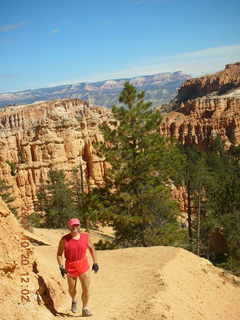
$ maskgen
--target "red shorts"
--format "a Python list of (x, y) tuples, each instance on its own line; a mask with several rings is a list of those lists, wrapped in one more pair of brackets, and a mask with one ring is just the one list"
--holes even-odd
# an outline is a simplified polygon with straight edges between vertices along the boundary
[(77, 277), (88, 270), (90, 266), (89, 265), (88, 260), (86, 255), (83, 259), (69, 262), (69, 261), (66, 260), (65, 263), (65, 268), (66, 270), (68, 275), (72, 277)]

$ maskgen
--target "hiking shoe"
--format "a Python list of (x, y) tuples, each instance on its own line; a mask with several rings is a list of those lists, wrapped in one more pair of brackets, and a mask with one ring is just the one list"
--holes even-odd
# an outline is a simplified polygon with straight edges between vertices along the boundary
[(72, 301), (71, 311), (74, 313), (78, 312), (77, 311), (77, 302)]
[(82, 316), (92, 316), (93, 315), (89, 309), (87, 308), (83, 308), (82, 311)]

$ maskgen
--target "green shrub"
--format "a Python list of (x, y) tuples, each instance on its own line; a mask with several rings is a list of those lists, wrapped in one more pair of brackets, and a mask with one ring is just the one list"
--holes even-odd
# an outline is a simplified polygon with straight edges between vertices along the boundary
[(43, 220), (44, 218), (39, 214), (35, 212), (32, 213), (32, 214), (28, 216), (28, 220), (31, 225), (31, 226), (36, 227), (42, 227), (44, 226), (44, 222)]
[(97, 243), (94, 244), (96, 250), (109, 250), (119, 248), (112, 242), (107, 240), (103, 241), (101, 238)]
[(219, 263), (215, 263), (215, 266), (222, 268), (231, 273), (237, 276), (240, 276), (240, 261), (237, 260), (230, 256), (226, 261), (226, 262)]
[(6, 163), (10, 166), (11, 170), (11, 175), (14, 176), (16, 175), (16, 164), (12, 162), (11, 162), (8, 160), (6, 160)]

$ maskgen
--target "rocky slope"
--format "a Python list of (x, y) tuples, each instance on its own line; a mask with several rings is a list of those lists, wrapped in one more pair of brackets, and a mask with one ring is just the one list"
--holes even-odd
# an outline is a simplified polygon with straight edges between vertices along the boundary
[(5, 93), (0, 93), (0, 105), (13, 104), (25, 104), (43, 100), (51, 100), (61, 98), (80, 98), (85, 100), (89, 100), (90, 104), (94, 104), (109, 107), (109, 108), (114, 104), (118, 103), (118, 96), (123, 87), (123, 83), (128, 80), (129, 81), (140, 90), (145, 90), (147, 99), (152, 101), (154, 106), (167, 102), (176, 95), (176, 91), (184, 81), (192, 77), (179, 71), (171, 73), (162, 73), (131, 78), (117, 79), (87, 83), (83, 82), (74, 84), (52, 87)]
[(238, 145), (240, 142), (240, 63), (234, 63), (236, 64), (226, 65), (225, 70), (209, 76), (188, 80), (180, 88), (176, 97), (169, 106), (170, 112), (164, 114), (164, 120), (161, 126), (161, 130), (162, 134), (174, 137), (182, 143), (190, 144), (194, 142), (203, 146), (209, 144), (218, 133), (225, 143), (227, 149), (234, 143)]
[(45, 297), (47, 301), (49, 297), (49, 290), (51, 290), (53, 296), (55, 297), (55, 291), (61, 292), (60, 282), (51, 279), (47, 286), (41, 275), (37, 273), (37, 262), (32, 243), (24, 238), (24, 231), (20, 226), (18, 222), (0, 197), (0, 279), (1, 283), (0, 290), (0, 299), (1, 305), (0, 316), (1, 320), (15, 320), (50, 319), (46, 308), (40, 308), (38, 301)]
[(211, 94), (212, 93), (219, 95), (223, 94), (234, 88), (239, 88), (240, 84), (240, 62), (237, 62), (233, 64), (227, 64), (224, 70), (216, 73), (198, 78), (192, 79), (187, 80), (181, 87), (178, 91), (177, 97), (177, 101), (184, 102), (190, 99), (193, 99)]
[(17, 200), (14, 205), (19, 208), (24, 207), (30, 210), (33, 209), (33, 203), (36, 198), (36, 194), (38, 186), (47, 181), (47, 174), (50, 168), (58, 169), (62, 169), (66, 172), (66, 177), (69, 178), (71, 169), (76, 166), (81, 166), (84, 186), (84, 190), (88, 191), (91, 187), (99, 185), (102, 181), (102, 176), (106, 166), (105, 162), (96, 155), (92, 145), (93, 141), (100, 141), (102, 137), (98, 129), (98, 125), (106, 120), (109, 125), (114, 121), (111, 116), (111, 111), (102, 107), (88, 107), (82, 100), (76, 99), (66, 100), (57, 100), (45, 103), (37, 103), (30, 105), (25, 105), (14, 107), (8, 107), (1, 109), (0, 116), (0, 178), (6, 181), (12, 188), (13, 193)]

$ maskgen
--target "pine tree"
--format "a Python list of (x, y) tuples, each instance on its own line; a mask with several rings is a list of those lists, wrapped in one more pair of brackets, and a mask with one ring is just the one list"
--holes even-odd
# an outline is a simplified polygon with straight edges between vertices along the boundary
[(0, 194), (3, 200), (7, 203), (14, 201), (14, 199), (11, 195), (9, 191), (9, 189), (12, 187), (8, 185), (5, 180), (0, 179)]
[(123, 246), (145, 246), (163, 244), (179, 245), (183, 241), (184, 233), (177, 218), (180, 214), (177, 203), (171, 198), (170, 185), (174, 177), (178, 175), (178, 171), (181, 170), (184, 160), (175, 144), (172, 144), (169, 138), (160, 135), (159, 126), (162, 120), (161, 112), (151, 108), (151, 102), (144, 101), (144, 91), (138, 92), (129, 82), (125, 82), (124, 87), (119, 97), (120, 106), (112, 106), (112, 113), (117, 123), (111, 127), (104, 123), (100, 127), (104, 137), (104, 142), (96, 142), (94, 146), (110, 165), (105, 174), (104, 179), (105, 186), (99, 190), (105, 205), (104, 212), (105, 219), (112, 224), (115, 234), (115, 242)]
[(12, 205), (12, 204), (15, 199), (11, 194), (11, 192), (9, 192), (9, 189), (11, 189), (11, 185), (10, 187), (4, 180), (0, 179), (0, 195), (5, 203), (9, 205), (10, 210), (12, 211), (15, 216), (17, 215), (16, 210), (17, 208)]
[(211, 145), (208, 146), (207, 150), (202, 150), (201, 146), (195, 144), (189, 145), (180, 145), (179, 148), (185, 155), (187, 159), (185, 168), (183, 172), (183, 186), (185, 186), (187, 194), (188, 222), (188, 229), (189, 249), (193, 252), (197, 254), (214, 260), (216, 256), (216, 248), (212, 245), (214, 234), (223, 227), (221, 220), (221, 211), (219, 205), (222, 201), (224, 190), (223, 185), (220, 181), (227, 181), (229, 177), (226, 160), (226, 153), (220, 136), (217, 136)]
[(48, 181), (46, 185), (41, 185), (37, 193), (38, 202), (34, 205), (36, 211), (29, 219), (36, 222), (36, 212), (41, 212), (44, 218), (43, 221), (40, 225), (44, 227), (53, 228), (62, 228), (66, 227), (66, 221), (71, 217), (75, 216), (73, 201), (73, 196), (71, 190), (70, 184), (65, 181), (65, 174), (63, 170), (50, 170), (48, 173)]
[(88, 192), (84, 192), (83, 182), (83, 178), (79, 172), (78, 167), (74, 167), (72, 171), (72, 178), (73, 176), (71, 188), (73, 196), (74, 206), (74, 210), (79, 218), (81, 222), (81, 226), (85, 228), (89, 233), (90, 229), (97, 228), (97, 223), (101, 221), (101, 213), (102, 205), (97, 193), (95, 188)]
[[(213, 233), (217, 225), (217, 222), (210, 204), (210, 194), (214, 193), (214, 189), (216, 190), (217, 186), (216, 185), (217, 182), (214, 170), (214, 165), (210, 167), (210, 162), (214, 162), (223, 155), (222, 141), (217, 137), (210, 149), (207, 151), (197, 144), (187, 145), (179, 145), (180, 149), (186, 157), (187, 161), (184, 169), (182, 175), (183, 186), (185, 187), (187, 195), (188, 237), (189, 241), (189, 245), (188, 249), (200, 256), (210, 257), (209, 239), (212, 231)], [(220, 161), (217, 165), (221, 166)]]
[[(210, 247), (205, 247), (210, 258), (214, 263), (223, 267), (239, 275), (240, 259), (240, 201), (240, 174), (239, 149), (238, 147), (231, 147), (228, 151), (223, 148), (223, 143), (218, 139), (217, 143), (213, 144), (211, 152), (207, 152), (207, 158), (208, 173), (205, 185), (207, 197), (207, 201), (205, 203), (205, 214), (202, 229), (202, 233), (204, 236), (205, 244), (207, 239), (210, 239)], [(216, 244), (212, 245), (212, 239), (217, 236), (218, 240)]]

